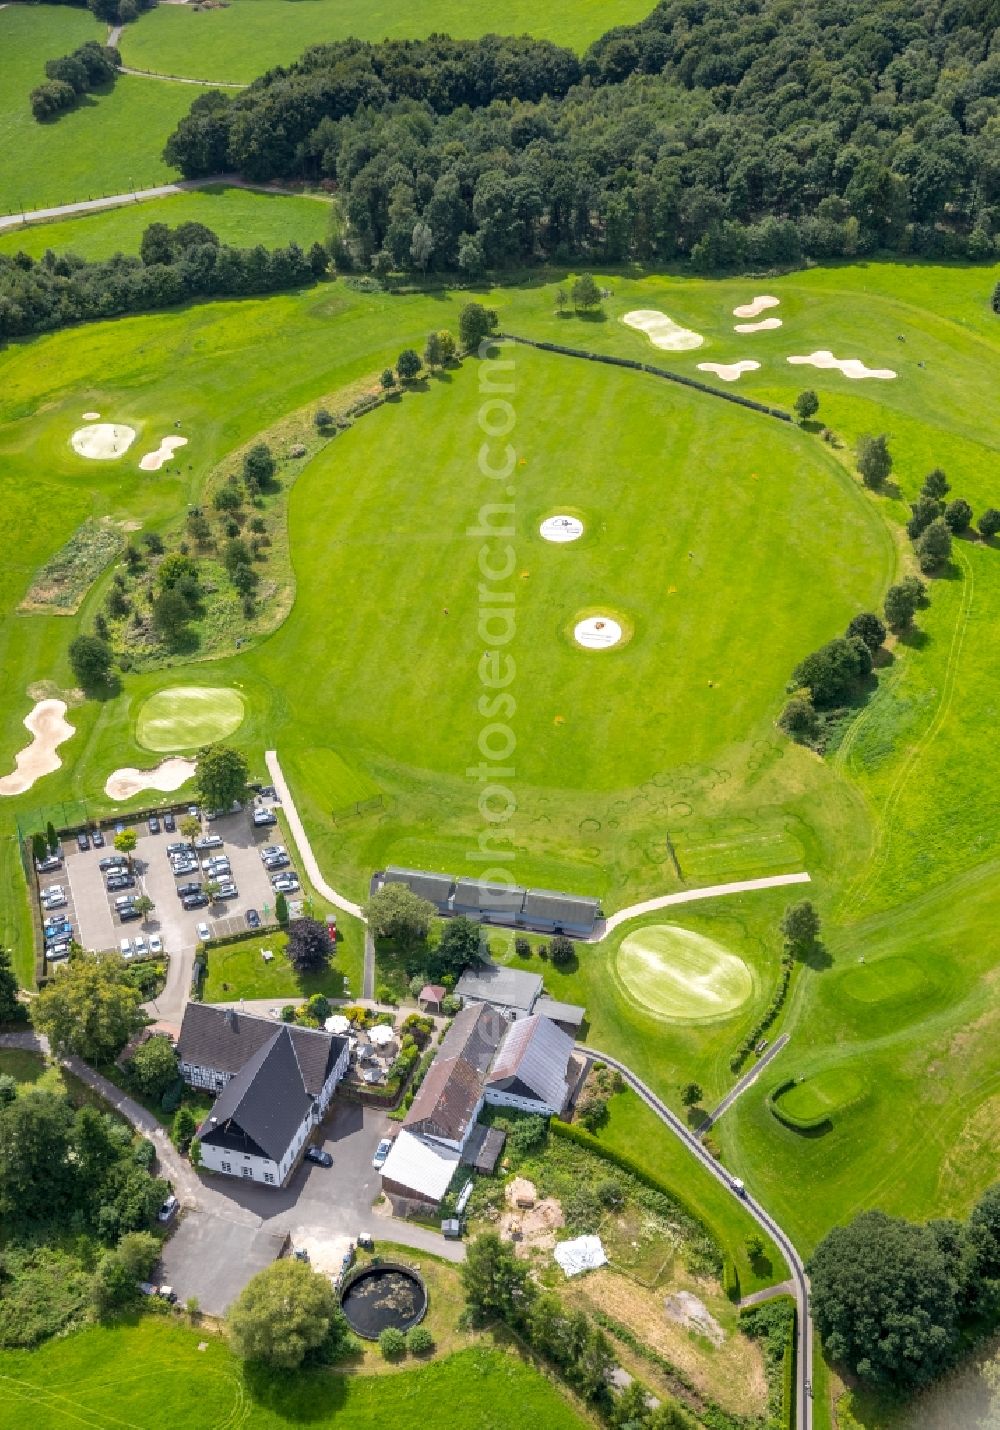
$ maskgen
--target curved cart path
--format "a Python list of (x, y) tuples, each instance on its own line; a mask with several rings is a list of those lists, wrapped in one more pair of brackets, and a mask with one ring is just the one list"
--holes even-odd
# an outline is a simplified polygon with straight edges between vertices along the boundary
[(578, 1050), (590, 1060), (599, 1060), (617, 1069), (628, 1084), (654, 1113), (681, 1141), (689, 1151), (726, 1190), (743, 1205), (749, 1214), (779, 1247), (792, 1273), (790, 1291), (796, 1300), (797, 1318), (796, 1397), (796, 1430), (812, 1430), (812, 1361), (813, 1329), (809, 1299), (809, 1287), (804, 1265), (790, 1238), (763, 1207), (745, 1192), (737, 1189), (731, 1176), (704, 1148), (696, 1135), (622, 1062), (602, 1051), (578, 1044)]
[(309, 880), (321, 895), (343, 911), (365, 922), (362, 907), (334, 890), (326, 881), (322, 874), (282, 771), (276, 752), (272, 750), (265, 752), (265, 762)]
[(809, 872), (802, 871), (797, 873), (778, 875), (684, 890), (657, 897), (628, 906), (609, 916), (598, 928), (588, 941), (598, 941), (627, 921), (672, 906), (705, 899), (779, 887), (811, 883)]

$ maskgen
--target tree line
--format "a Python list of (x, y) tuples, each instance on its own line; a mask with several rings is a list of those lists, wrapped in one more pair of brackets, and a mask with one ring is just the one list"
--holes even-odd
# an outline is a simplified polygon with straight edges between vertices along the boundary
[(1000, 173), (994, 161), (1000, 116), (1000, 83), (986, 19), (956, 0), (937, 6), (870, 0), (860, 13), (845, 0), (810, 0), (790, 11), (777, 0), (664, 0), (644, 22), (610, 31), (584, 57), (532, 40), (342, 42), (310, 49), (296, 64), (271, 70), (239, 95), (200, 95), (167, 143), (165, 156), (190, 176), (234, 168), (255, 180), (280, 176), (333, 181), (342, 195), (347, 222), (338, 259), (363, 268), (478, 272), (538, 260), (689, 260), (695, 269), (772, 266), (883, 249), (938, 256), (991, 257), (1000, 220)]
[(307, 255), (297, 243), (268, 250), (262, 245), (244, 249), (223, 244), (212, 230), (198, 223), (186, 223), (171, 230), (164, 224), (151, 225), (145, 232), (140, 257), (118, 253), (106, 260), (90, 262), (72, 253), (57, 254), (49, 248), (38, 261), (22, 251), (11, 257), (0, 255), (0, 339), (54, 330), (74, 323), (163, 308), (197, 298), (232, 297), (269, 293), (314, 284), (328, 269), (328, 254), (317, 242)]
[(52, 118), (76, 105), (81, 95), (113, 83), (120, 63), (120, 55), (117, 49), (92, 40), (86, 42), (68, 55), (46, 62), (45, 69), (47, 80), (32, 91), (29, 98), (34, 118), (40, 122)]

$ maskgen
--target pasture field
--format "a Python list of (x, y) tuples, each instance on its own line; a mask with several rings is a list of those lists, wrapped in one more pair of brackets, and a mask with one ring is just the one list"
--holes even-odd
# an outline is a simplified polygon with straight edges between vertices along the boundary
[(0, 253), (10, 255), (23, 251), (38, 259), (49, 247), (58, 252), (71, 251), (91, 261), (107, 258), (117, 252), (138, 253), (142, 234), (152, 223), (164, 223), (172, 227), (188, 222), (200, 222), (215, 231), (223, 242), (241, 247), (259, 243), (272, 248), (295, 241), (305, 248), (327, 236), (330, 216), (330, 204), (320, 199), (254, 191), (227, 185), (211, 186), (136, 203), (130, 202), (114, 209), (72, 218), (30, 224), (0, 232)]
[(38, 1430), (65, 1430), (81, 1424), (142, 1426), (144, 1430), (199, 1430), (206, 1426), (240, 1430), (274, 1430), (295, 1423), (365, 1430), (375, 1421), (422, 1425), (434, 1430), (460, 1425), (466, 1430), (519, 1430), (526, 1422), (564, 1430), (588, 1424), (558, 1389), (518, 1355), (481, 1346), (420, 1366), (375, 1376), (340, 1375), (321, 1370), (301, 1370), (293, 1376), (247, 1373), (219, 1337), (152, 1315), (111, 1327), (95, 1327), (28, 1352), (0, 1352), (0, 1430), (18, 1430), (28, 1422)]
[(221, 82), (248, 82), (275, 65), (291, 63), (309, 46), (352, 37), (366, 40), (421, 38), (436, 32), (471, 39), (485, 33), (528, 34), (582, 51), (612, 26), (636, 23), (649, 12), (648, 0), (570, 0), (562, 5), (539, 6), (528, 0), (512, 0), (506, 7), (483, 9), (454, 0), (419, 0), (402, 10), (384, 0), (315, 0), (309, 5), (282, 0), (236, 0), (228, 7), (200, 12), (184, 7), (168, 7), (147, 14), (125, 30), (120, 47), (125, 65), (143, 70)]
[(45, 61), (68, 53), (88, 39), (103, 41), (108, 29), (87, 11), (58, 6), (12, 4), (0, 10), (0, 52), (5, 58), (0, 74), (0, 152), (4, 153), (0, 212), (5, 213), (72, 202), (159, 184), (178, 176), (160, 157), (166, 138), (200, 91), (195, 87), (119, 75), (113, 87), (84, 96), (77, 108), (41, 125), (32, 116), (28, 96), (43, 79)]

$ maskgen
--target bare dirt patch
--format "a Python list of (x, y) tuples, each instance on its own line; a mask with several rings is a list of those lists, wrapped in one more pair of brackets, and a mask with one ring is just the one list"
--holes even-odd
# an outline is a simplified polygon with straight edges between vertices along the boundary
[(60, 768), (62, 762), (56, 751), (58, 746), (75, 734), (75, 728), (65, 720), (67, 705), (60, 699), (47, 699), (37, 703), (23, 722), (32, 737), (32, 742), (15, 755), (15, 771), (0, 779), (0, 795), (11, 796), (22, 794), (32, 787), (36, 780)]
[(559, 1200), (552, 1198), (537, 1199), (536, 1190), (531, 1182), (521, 1178), (514, 1178), (505, 1189), (505, 1198), (508, 1209), (501, 1215), (499, 1227), (501, 1238), (513, 1243), (516, 1255), (523, 1259), (529, 1258), (534, 1252), (551, 1251), (555, 1246), (557, 1238), (556, 1233), (566, 1223)]
[(700, 1299), (688, 1291), (680, 1291), (667, 1295), (664, 1301), (664, 1311), (668, 1320), (705, 1337), (718, 1347), (725, 1342), (725, 1331)]

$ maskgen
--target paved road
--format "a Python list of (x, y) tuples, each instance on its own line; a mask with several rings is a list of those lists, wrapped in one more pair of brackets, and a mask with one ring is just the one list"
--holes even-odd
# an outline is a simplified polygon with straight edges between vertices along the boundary
[(597, 942), (622, 924), (632, 919), (673, 906), (711, 898), (812, 882), (807, 871), (790, 874), (778, 875), (684, 890), (652, 898), (626, 907), (614, 913), (601, 923), (587, 941)]
[(765, 1303), (783, 1295), (794, 1295), (795, 1286), (793, 1280), (789, 1279), (761, 1290), (741, 1299), (739, 1305), (741, 1309)]
[(789, 1041), (789, 1034), (782, 1034), (760, 1059), (740, 1079), (702, 1123), (695, 1130), (695, 1136), (703, 1136), (756, 1080), (762, 1071)]
[(276, 751), (265, 751), (265, 762), (306, 872), (315, 889), (337, 907), (364, 922), (364, 914), (361, 906), (334, 890), (326, 881), (322, 874), (280, 766)]
[(796, 1382), (796, 1430), (812, 1430), (812, 1354), (813, 1332), (809, 1299), (809, 1288), (804, 1266), (791, 1240), (764, 1208), (746, 1193), (741, 1196), (734, 1187), (731, 1176), (712, 1158), (695, 1135), (625, 1064), (604, 1052), (579, 1045), (579, 1050), (590, 1059), (597, 1059), (616, 1068), (641, 1099), (684, 1144), (710, 1174), (734, 1197), (738, 1199), (761, 1228), (770, 1235), (783, 1254), (792, 1272), (792, 1293), (795, 1297), (798, 1319)]
[(210, 177), (178, 181), (143, 189), (64, 204), (59, 206), (24, 211), (14, 214), (0, 216), (0, 232), (18, 228), (31, 223), (81, 215), (151, 199), (159, 198), (221, 184), (261, 192), (312, 198), (319, 202), (331, 202), (327, 197), (314, 194), (304, 195), (293, 189), (250, 183), (233, 174), (220, 174)]

